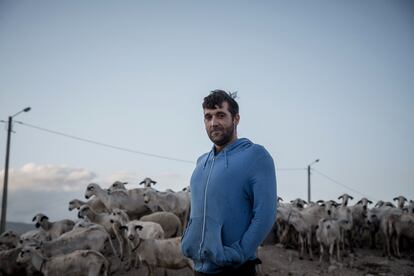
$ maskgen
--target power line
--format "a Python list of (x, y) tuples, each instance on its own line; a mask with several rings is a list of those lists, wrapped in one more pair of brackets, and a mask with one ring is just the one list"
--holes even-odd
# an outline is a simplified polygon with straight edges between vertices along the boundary
[(105, 147), (123, 151), (136, 154), (157, 158), (173, 161), (182, 162), (184, 163), (195, 164), (195, 162), (188, 160), (176, 158), (155, 154), (145, 152), (113, 145), (96, 141), (89, 139), (83, 138), (76, 136), (57, 131), (52, 130), (19, 121), (15, 121), (15, 122), (25, 126), (29, 127), (46, 132), (80, 141)]
[(320, 175), (331, 181), (336, 184), (341, 186), (345, 188), (361, 195), (367, 198), (372, 198), (377, 201), (379, 200), (377, 199), (376, 199), (371, 196), (369, 196), (357, 190), (342, 183), (334, 179), (319, 171), (313, 168), (312, 167), (312, 171), (314, 171)]
[[(143, 155), (151, 157), (164, 159), (166, 160), (182, 162), (191, 164), (195, 164), (195, 162), (189, 160), (176, 158), (172, 157), (155, 154), (126, 148), (96, 141), (65, 133), (34, 125), (20, 121), (13, 121), (16, 123), (45, 132), (57, 135), (76, 140), (88, 143), (105, 147), (109, 148), (123, 151), (131, 153)], [(277, 171), (302, 171), (306, 170), (306, 168), (276, 168)]]

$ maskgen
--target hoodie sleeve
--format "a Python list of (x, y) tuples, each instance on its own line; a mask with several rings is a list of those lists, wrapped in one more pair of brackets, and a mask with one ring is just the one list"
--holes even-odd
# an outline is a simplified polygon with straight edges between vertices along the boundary
[(273, 160), (269, 153), (266, 151), (265, 155), (261, 155), (253, 164), (250, 170), (250, 178), (248, 190), (252, 201), (253, 209), (253, 216), (249, 227), (242, 237), (242, 239), (231, 246), (235, 250), (241, 255), (242, 262), (245, 262), (247, 257), (253, 253), (266, 237), (275, 222), (277, 196), (276, 193), (276, 181), (275, 168)]

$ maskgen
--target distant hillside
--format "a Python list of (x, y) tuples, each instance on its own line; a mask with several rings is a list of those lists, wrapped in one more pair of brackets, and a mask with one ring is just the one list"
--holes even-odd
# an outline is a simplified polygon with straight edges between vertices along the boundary
[(35, 228), (34, 224), (30, 224), (17, 222), (7, 222), (6, 225), (6, 230), (11, 230), (19, 234), (21, 234), (31, 230), (35, 229)]

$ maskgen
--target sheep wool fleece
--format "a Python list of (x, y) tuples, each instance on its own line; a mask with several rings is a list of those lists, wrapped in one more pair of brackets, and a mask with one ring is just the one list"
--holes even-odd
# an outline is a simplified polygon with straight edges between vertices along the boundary
[(218, 273), (229, 267), (238, 267), (247, 261), (256, 259), (256, 249), (265, 238), (272, 227), (275, 220), (276, 206), (276, 177), (273, 159), (263, 146), (258, 145), (245, 138), (241, 138), (228, 145), (216, 155), (214, 148), (199, 158), (191, 179), (191, 210), (190, 219), (181, 241), (182, 253), (193, 260), (196, 271), (204, 273)]

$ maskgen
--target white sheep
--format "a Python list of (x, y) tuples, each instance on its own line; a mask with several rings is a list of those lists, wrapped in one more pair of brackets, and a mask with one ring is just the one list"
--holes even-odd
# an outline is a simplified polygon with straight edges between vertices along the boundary
[(180, 219), (174, 214), (170, 212), (160, 211), (162, 212), (155, 212), (151, 214), (143, 216), (138, 220), (143, 221), (151, 221), (160, 224), (164, 232), (164, 237), (167, 238), (177, 237), (182, 235), (183, 230)]
[(57, 238), (64, 233), (71, 230), (73, 227), (75, 223), (73, 221), (66, 219), (58, 221), (52, 222), (50, 222), (48, 217), (41, 213), (37, 213), (34, 217), (32, 221), (36, 223), (35, 224), (36, 228), (41, 228), (47, 233), (50, 238), (51, 239), (55, 239)]
[(171, 269), (181, 269), (187, 267), (193, 270), (193, 261), (183, 255), (181, 251), (181, 243), (180, 238), (162, 239), (163, 240), (151, 239), (143, 239), (141, 236), (144, 227), (138, 225), (136, 233), (137, 237), (133, 239), (132, 246), (138, 255), (140, 262), (147, 266), (148, 271), (148, 275), (154, 275), (154, 268), (161, 267)]
[(0, 236), (0, 250), (4, 250), (13, 248), (17, 247), (20, 238), (19, 237), (14, 231), (10, 230), (3, 232)]
[(97, 184), (92, 183), (87, 186), (85, 193), (85, 197), (88, 199), (93, 196), (95, 196), (100, 199), (107, 209), (111, 211), (115, 208), (121, 209), (125, 210), (130, 218), (139, 218), (143, 215), (148, 214), (150, 211), (144, 202), (144, 197), (138, 194), (132, 197), (127, 193), (119, 191), (112, 192), (108, 193), (109, 192), (103, 189)]
[(109, 263), (101, 253), (93, 250), (78, 250), (68, 254), (56, 256), (48, 258), (41, 254), (41, 252), (35, 248), (30, 246), (27, 246), (22, 249), (17, 258), (17, 263), (24, 264), (30, 263), (41, 273), (46, 276), (65, 275), (88, 276), (108, 275)]
[(84, 206), (81, 206), (78, 212), (78, 218), (84, 219), (86, 218), (91, 222), (102, 225), (105, 229), (110, 235), (110, 236), (114, 238), (115, 234), (112, 228), (112, 223), (111, 225), (109, 214), (107, 213), (98, 213), (93, 210), (93, 208), (87, 205), (82, 205)]

